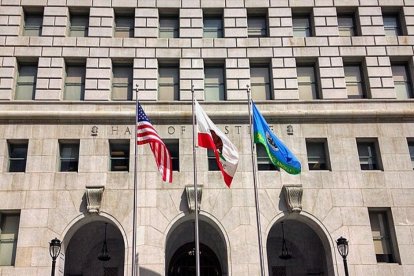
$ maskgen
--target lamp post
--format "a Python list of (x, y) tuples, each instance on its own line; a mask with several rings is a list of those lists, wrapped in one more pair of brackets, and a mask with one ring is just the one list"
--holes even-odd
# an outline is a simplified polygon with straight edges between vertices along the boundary
[(337, 248), (339, 252), (343, 259), (345, 274), (345, 276), (349, 276), (348, 271), (347, 262), (348, 248), (348, 241), (345, 237), (344, 239), (342, 236), (336, 241), (337, 245)]
[(49, 244), (49, 252), (52, 259), (52, 267), (51, 276), (54, 276), (55, 274), (55, 268), (56, 260), (60, 252), (61, 248), (61, 242), (59, 239), (55, 238), (54, 240), (53, 238)]

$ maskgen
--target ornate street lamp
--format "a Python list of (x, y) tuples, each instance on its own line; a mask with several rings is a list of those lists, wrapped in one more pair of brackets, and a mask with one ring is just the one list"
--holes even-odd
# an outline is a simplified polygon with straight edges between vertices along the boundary
[(52, 259), (52, 267), (51, 276), (54, 276), (55, 274), (55, 268), (56, 260), (60, 253), (61, 249), (61, 242), (59, 239), (55, 238), (54, 240), (53, 238), (49, 244), (49, 252)]
[(347, 258), (346, 260), (349, 251), (348, 250), (348, 241), (345, 237), (344, 239), (342, 236), (336, 241), (337, 245), (337, 248), (339, 252), (343, 259), (345, 274), (345, 276), (349, 276), (348, 271), (347, 262)]
[(281, 255), (279, 257), (280, 259), (287, 260), (293, 257), (289, 254), (289, 252), (286, 243), (284, 232), (284, 222), (281, 222), (282, 230), (282, 248)]
[(105, 223), (105, 232), (103, 245), (101, 251), (101, 252), (97, 258), (99, 259), (97, 260), (103, 261), (105, 262), (110, 260), (111, 258), (108, 251), (107, 246), (107, 237), (106, 233), (107, 229), (107, 223)]

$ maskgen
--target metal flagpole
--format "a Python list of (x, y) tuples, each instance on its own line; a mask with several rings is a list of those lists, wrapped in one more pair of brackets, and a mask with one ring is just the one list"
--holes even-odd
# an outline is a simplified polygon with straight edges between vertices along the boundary
[(196, 123), (195, 110), (195, 105), (194, 86), (193, 84), (191, 89), (192, 95), (192, 112), (193, 134), (193, 164), (194, 180), (194, 184), (195, 206), (195, 246), (196, 268), (196, 276), (200, 276), (200, 266), (199, 241), (199, 234), (198, 211), (198, 195), (197, 174), (196, 151), (196, 144), (195, 146), (196, 136), (195, 127)]
[(247, 85), (248, 105), (249, 119), (250, 131), (251, 149), (251, 153), (253, 172), (254, 195), (255, 195), (256, 218), (257, 225), (258, 239), (259, 248), (260, 264), (261, 276), (265, 275), (264, 271), (264, 267), (263, 250), (261, 233), (260, 212), (258, 195), (257, 182), (257, 166), (256, 161), (254, 157), (254, 153), (255, 147), (253, 139), (254, 132), (253, 134), (252, 116), (251, 111), (252, 110), (251, 91), (249, 85)]
[(132, 276), (136, 276), (138, 275), (137, 270), (137, 263), (136, 243), (137, 235), (136, 231), (137, 225), (136, 215), (137, 201), (137, 151), (137, 133), (138, 111), (137, 113), (138, 105), (138, 97), (139, 87), (137, 83), (136, 88), (136, 93), (135, 124), (135, 145), (134, 150), (135, 154), (134, 169), (134, 187), (133, 214), (133, 230), (132, 251)]

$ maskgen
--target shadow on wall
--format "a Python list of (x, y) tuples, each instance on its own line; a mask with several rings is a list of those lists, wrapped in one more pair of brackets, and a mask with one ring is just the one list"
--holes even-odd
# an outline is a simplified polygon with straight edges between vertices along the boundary
[(147, 269), (145, 268), (139, 267), (139, 276), (160, 276), (161, 274), (155, 272)]

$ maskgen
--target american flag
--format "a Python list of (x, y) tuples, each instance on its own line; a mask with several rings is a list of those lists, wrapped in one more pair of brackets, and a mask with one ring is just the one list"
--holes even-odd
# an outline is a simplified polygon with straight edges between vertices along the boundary
[(148, 118), (142, 108), (138, 102), (137, 107), (137, 145), (149, 144), (152, 151), (153, 152), (158, 169), (162, 175), (163, 181), (171, 183), (172, 181), (172, 165), (171, 156), (166, 146), (159, 136)]

